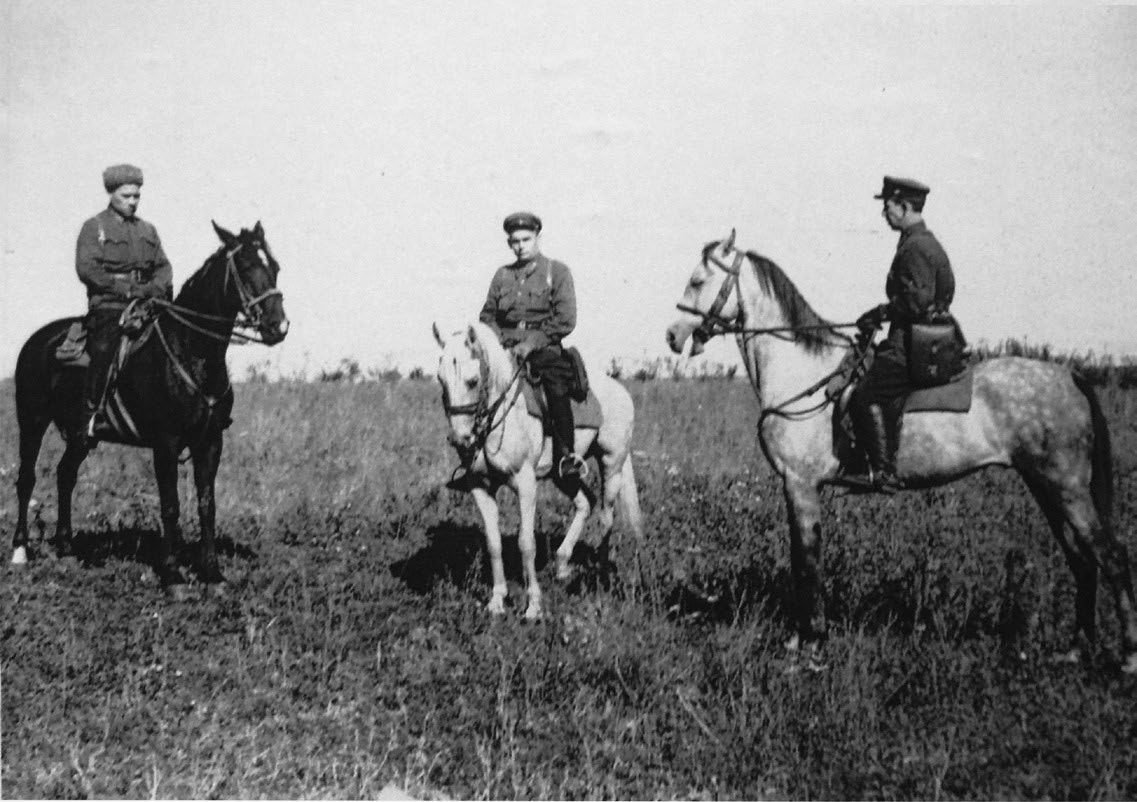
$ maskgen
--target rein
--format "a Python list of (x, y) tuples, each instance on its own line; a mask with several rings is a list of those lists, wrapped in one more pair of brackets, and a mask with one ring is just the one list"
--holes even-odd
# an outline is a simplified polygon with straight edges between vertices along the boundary
[[(837, 329), (858, 327), (856, 323), (843, 323), (755, 328), (742, 325), (735, 320), (722, 317), (721, 311), (733, 293), (740, 292), (739, 281), (744, 253), (738, 249), (733, 262), (729, 265), (712, 252), (708, 254), (704, 264), (708, 261), (728, 275), (709, 310), (705, 312), (696, 308), (682, 304), (675, 305), (679, 311), (697, 316), (703, 319), (693, 336), (703, 343), (718, 335), (733, 334), (741, 336), (769, 335), (785, 341), (794, 341), (793, 333), (803, 331), (829, 331), (838, 336), (841, 342), (830, 344), (857, 347), (857, 341), (846, 335), (837, 333)], [(803, 420), (819, 413), (836, 400), (827, 395), (822, 401), (804, 410), (786, 411), (786, 407), (817, 392), (843, 371), (839, 367), (808, 387), (776, 405), (763, 410), (759, 417), (759, 428), (767, 416), (776, 415), (789, 420)], [(870, 350), (866, 347), (857, 357), (857, 368), (862, 365)]]
[(458, 447), (460, 459), (464, 466), (470, 465), (478, 451), (484, 449), (490, 434), (500, 426), (504, 425), (505, 415), (497, 424), (493, 424), (493, 418), (511, 394), (510, 406), (515, 403), (520, 391), (519, 379), (526, 364), (521, 361), (512, 375), (505, 389), (492, 404), (488, 402), (488, 382), (484, 382), (475, 401), (467, 404), (459, 405), (451, 405), (449, 391), (444, 385), (443, 405), (445, 414), (449, 417), (460, 416), (473, 416), (474, 442), (468, 447)]
[[(261, 315), (258, 306), (268, 298), (283, 295), (282, 291), (275, 287), (254, 297), (241, 279), (236, 267), (235, 256), (244, 245), (239, 244), (226, 253), (226, 268), (223, 291), (227, 290), (231, 278), (241, 300), (241, 307), (236, 316), (219, 315), (197, 311), (162, 299), (152, 299), (152, 303), (159, 307), (175, 321), (186, 328), (220, 342), (237, 342), (242, 344), (250, 342), (264, 343), (264, 339), (242, 332), (233, 331), (227, 336), (193, 322), (191, 318), (206, 322), (213, 322), (253, 329), (258, 325)], [(226, 389), (219, 396), (211, 396), (205, 392), (178, 358), (169, 344), (159, 319), (154, 320), (154, 328), (162, 348), (178, 376), (191, 391), (201, 397), (207, 409), (206, 428), (216, 405), (233, 392), (232, 383), (227, 381)]]
[(153, 299), (154, 303), (162, 308), (175, 320), (187, 328), (218, 341), (226, 341), (240, 344), (253, 343), (265, 343), (262, 337), (235, 330), (228, 335), (223, 335), (192, 322), (190, 317), (205, 322), (214, 322), (232, 325), (244, 329), (255, 330), (259, 323), (260, 315), (258, 308), (267, 298), (284, 295), (281, 290), (274, 287), (259, 295), (253, 296), (241, 279), (237, 270), (234, 257), (244, 245), (239, 244), (235, 249), (226, 252), (226, 273), (222, 291), (226, 290), (231, 278), (236, 288), (242, 305), (236, 317), (206, 313), (184, 307), (162, 299)]
[[(817, 330), (833, 331), (844, 328), (857, 328), (857, 323), (841, 323), (800, 326), (791, 326), (756, 328), (745, 327), (732, 320), (722, 317), (721, 312), (731, 295), (739, 290), (739, 280), (742, 262), (745, 256), (744, 251), (736, 250), (736, 255), (732, 263), (728, 265), (712, 252), (706, 257), (713, 265), (728, 274), (709, 310), (705, 312), (683, 304), (677, 304), (677, 310), (703, 318), (702, 322), (693, 335), (703, 343), (718, 335), (726, 334), (747, 335), (771, 335), (787, 341), (791, 341), (793, 332)], [(844, 335), (838, 335), (844, 344), (848, 345), (852, 344), (852, 340)]]

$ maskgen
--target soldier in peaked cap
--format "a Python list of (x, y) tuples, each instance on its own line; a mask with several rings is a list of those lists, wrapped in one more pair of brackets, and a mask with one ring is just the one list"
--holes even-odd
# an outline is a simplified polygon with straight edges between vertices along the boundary
[(845, 477), (846, 481), (861, 483), (881, 492), (893, 492), (902, 486), (896, 476), (896, 455), (899, 442), (900, 417), (905, 398), (915, 387), (911, 384), (908, 367), (908, 345), (912, 324), (951, 320), (948, 310), (954, 296), (955, 282), (950, 262), (943, 248), (924, 222), (922, 213), (930, 188), (911, 179), (886, 176), (880, 193), (873, 197), (883, 202), (882, 214), (890, 228), (901, 233), (884, 288), (888, 301), (866, 312), (857, 322), (866, 343), (884, 322), (890, 323), (887, 337), (877, 345), (872, 365), (853, 397), (850, 410), (858, 436), (867, 446), (870, 469), (868, 477)]
[(86, 435), (90, 438), (106, 386), (107, 376), (119, 338), (119, 316), (132, 299), (172, 298), (172, 268), (164, 252), (155, 226), (136, 216), (143, 180), (142, 170), (132, 165), (119, 163), (103, 171), (103, 185), (109, 195), (108, 207), (84, 223), (77, 238), (76, 253), (76, 272), (87, 290), (88, 312), (85, 323), (90, 364), (87, 370), (84, 401), (87, 418)]
[(572, 275), (566, 264), (543, 255), (540, 249), (541, 220), (530, 212), (517, 212), (502, 221), (508, 244), (516, 260), (497, 269), (493, 277), (478, 319), (497, 330), (503, 344), (521, 360), (527, 361), (531, 371), (542, 379), (553, 424), (554, 465), (557, 476), (574, 493), (573, 485), (579, 482), (583, 465), (574, 452), (574, 422), (569, 394), (574, 375), (573, 364), (560, 342), (574, 330), (576, 323), (576, 299)]

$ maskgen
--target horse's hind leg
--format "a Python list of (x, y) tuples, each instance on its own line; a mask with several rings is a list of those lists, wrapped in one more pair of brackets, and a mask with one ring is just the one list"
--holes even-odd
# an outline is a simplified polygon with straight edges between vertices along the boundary
[(582, 489), (577, 489), (572, 499), (574, 506), (574, 513), (564, 538), (556, 552), (557, 572), (557, 580), (568, 580), (573, 575), (569, 564), (577, 543), (580, 539), (592, 508), (589, 498), (589, 493)]
[(28, 530), (28, 513), (32, 494), (36, 481), (36, 464), (49, 420), (37, 417), (31, 420), (20, 420), (20, 463), (17, 481), (18, 516), (12, 544), (13, 548), (11, 563), (17, 565), (26, 563), (28, 558), (27, 551), (29, 541)]
[(1074, 576), (1076, 589), (1074, 642), (1070, 655), (1076, 655), (1081, 649), (1077, 641), (1080, 632), (1091, 643), (1096, 639), (1096, 601), (1098, 570), (1092, 550), (1085, 548), (1085, 537), (1070, 538), (1066, 526), (1068, 521), (1075, 532), (1079, 531), (1077, 521), (1083, 520), (1083, 516), (1069, 512), (1060, 488), (1050, 486), (1041, 480), (1024, 476), (1028, 487), (1041, 508), (1052, 532), (1061, 547), (1068, 566)]
[(1066, 503), (1067, 517), (1074, 529), (1076, 542), (1083, 552), (1089, 555), (1101, 570), (1113, 594), (1116, 612), (1120, 624), (1127, 671), (1137, 673), (1137, 607), (1134, 600), (1134, 591), (1127, 551), (1118, 539), (1109, 524), (1101, 521), (1087, 493), (1075, 503)]
[[(1078, 626), (1092, 642), (1096, 635), (1095, 614), (1098, 569), (1102, 571), (1111, 589), (1121, 629), (1127, 671), (1137, 671), (1137, 615), (1128, 554), (1108, 523), (1099, 516), (1088, 488), (1054, 487), (1050, 497), (1058, 500), (1050, 504), (1060, 507), (1062, 518), (1073, 530), (1073, 543), (1066, 543), (1061, 520), (1054, 524), (1052, 512), (1046, 512), (1052, 527), (1059, 538), (1077, 582), (1076, 615)], [(1034, 494), (1046, 511), (1049, 507), (1039, 491)]]

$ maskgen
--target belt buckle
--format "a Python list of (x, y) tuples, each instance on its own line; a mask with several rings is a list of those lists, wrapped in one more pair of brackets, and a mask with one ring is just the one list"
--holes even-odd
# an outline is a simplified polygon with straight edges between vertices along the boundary
[(523, 331), (527, 330), (527, 322), (523, 320), (518, 323), (516, 327), (519, 330)]

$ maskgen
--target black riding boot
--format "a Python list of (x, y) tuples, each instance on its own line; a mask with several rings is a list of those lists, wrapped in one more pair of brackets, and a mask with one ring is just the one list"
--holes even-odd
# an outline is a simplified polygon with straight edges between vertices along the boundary
[(875, 404), (869, 407), (875, 443), (869, 452), (873, 483), (877, 490), (888, 493), (897, 491), (901, 486), (896, 474), (896, 457), (898, 448), (900, 415)]
[(895, 460), (898, 440), (898, 416), (890, 422), (890, 417), (880, 405), (864, 403), (855, 398), (850, 410), (858, 441), (868, 456), (868, 472), (864, 475), (848, 474), (839, 477), (840, 483), (863, 489), (891, 493), (901, 488), (896, 476)]
[(570, 398), (566, 395), (555, 395), (547, 392), (547, 400), (553, 427), (553, 465), (554, 475), (563, 481), (570, 482), (580, 481), (582, 473), (582, 462), (575, 454), (573, 449), (575, 436), (575, 430)]
[(108, 382), (110, 369), (114, 359), (118, 338), (117, 311), (100, 310), (89, 314), (85, 322), (87, 330), (87, 348), (89, 359), (85, 379), (82, 417), (79, 432), (80, 439), (88, 446), (94, 446), (93, 434), (96, 414), (101, 411)]

